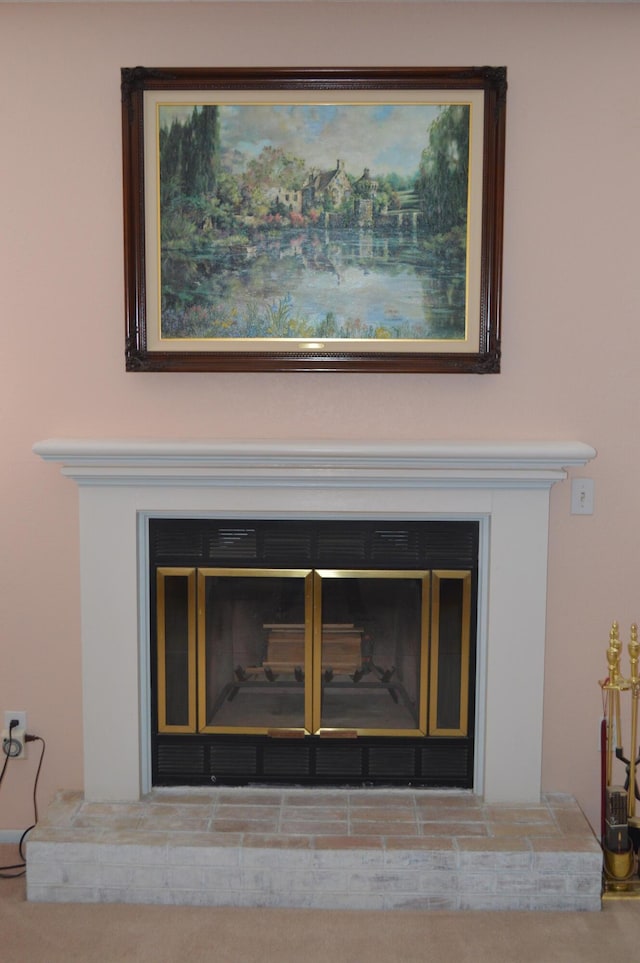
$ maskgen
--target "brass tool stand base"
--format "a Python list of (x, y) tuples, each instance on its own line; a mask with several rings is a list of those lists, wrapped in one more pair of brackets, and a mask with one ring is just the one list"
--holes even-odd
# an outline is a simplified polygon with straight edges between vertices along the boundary
[[(638, 875), (639, 862), (637, 854), (631, 851), (626, 854), (614, 854), (606, 850), (604, 851), (603, 886), (602, 900), (640, 899), (640, 879)], [(619, 878), (625, 876), (626, 868), (630, 873), (624, 878)], [(617, 869), (619, 876), (614, 875)]]
[(640, 899), (640, 879), (637, 877), (622, 881), (609, 878), (606, 873), (603, 873), (603, 886), (602, 901), (608, 901), (619, 900)]

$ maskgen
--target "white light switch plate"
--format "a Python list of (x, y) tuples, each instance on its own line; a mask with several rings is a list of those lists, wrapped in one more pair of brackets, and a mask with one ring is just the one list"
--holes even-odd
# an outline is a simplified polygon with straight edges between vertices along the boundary
[(594, 480), (589, 478), (577, 478), (572, 480), (571, 487), (571, 514), (589, 515), (593, 514), (594, 508)]

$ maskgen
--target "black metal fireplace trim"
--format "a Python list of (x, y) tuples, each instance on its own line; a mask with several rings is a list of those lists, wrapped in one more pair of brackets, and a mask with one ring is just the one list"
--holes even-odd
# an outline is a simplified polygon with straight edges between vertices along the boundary
[(303, 739), (274, 739), (262, 736), (177, 736), (157, 735), (153, 757), (153, 784), (157, 786), (184, 785), (231, 785), (270, 784), (345, 786), (407, 786), (411, 785), (438, 788), (473, 788), (473, 738), (426, 738), (362, 737), (350, 740), (310, 736)]
[[(257, 783), (341, 786), (360, 785), (472, 788), (474, 763), (474, 695), (479, 535), (479, 522), (472, 520), (308, 520), (192, 518), (162, 518), (149, 520), (152, 655), (151, 662), (152, 727), (151, 748), (153, 785), (245, 785)], [(364, 567), (382, 570), (411, 568), (471, 571), (472, 582), (472, 614), (470, 655), (469, 736), (448, 737), (362, 736), (352, 739), (311, 736), (299, 739), (237, 734), (160, 734), (154, 729), (157, 716), (157, 689), (155, 677), (156, 596), (156, 570), (163, 566), (218, 566), (229, 568), (266, 565), (273, 567)]]
[(293, 568), (321, 568), (414, 569), (461, 568), (477, 574), (478, 558), (479, 522), (471, 520), (427, 520), (423, 521), (389, 520), (312, 520), (189, 518), (151, 518), (149, 522), (150, 571), (162, 566), (201, 566)]

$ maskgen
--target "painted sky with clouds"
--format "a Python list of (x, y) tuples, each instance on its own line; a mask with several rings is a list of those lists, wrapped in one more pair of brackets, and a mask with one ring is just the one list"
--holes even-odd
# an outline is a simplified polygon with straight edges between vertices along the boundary
[(441, 110), (437, 105), (348, 105), (224, 106), (221, 111), (221, 139), (224, 147), (235, 147), (250, 156), (256, 156), (266, 144), (278, 147), (304, 160), (308, 166), (323, 169), (335, 168), (338, 157), (343, 160), (349, 173), (359, 176), (366, 166), (373, 176), (395, 172), (402, 175), (417, 173), (422, 152), (428, 142), (428, 127)]
[[(244, 105), (223, 105), (220, 110), (221, 143), (223, 150), (240, 151), (249, 159), (258, 155), (265, 146), (279, 147), (304, 160), (307, 166), (327, 170), (335, 168), (337, 159), (344, 160), (348, 173), (358, 177), (366, 166), (374, 177), (394, 172), (404, 176), (417, 173), (422, 152), (428, 142), (428, 128), (441, 110), (441, 105), (411, 104), (333, 105), (318, 104), (302, 105)], [(182, 106), (178, 108), (161, 108), (160, 122), (165, 125), (178, 116), (190, 116), (193, 107)]]

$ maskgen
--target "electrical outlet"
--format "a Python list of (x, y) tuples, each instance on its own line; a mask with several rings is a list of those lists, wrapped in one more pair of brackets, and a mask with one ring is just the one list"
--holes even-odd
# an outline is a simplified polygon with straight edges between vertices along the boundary
[(16, 711), (8, 710), (4, 712), (4, 723), (3, 728), (9, 730), (12, 721), (17, 720), (18, 724), (18, 728), (21, 728), (27, 731), (27, 715), (26, 711)]
[[(27, 755), (25, 736), (27, 729), (27, 715), (25, 711), (15, 711), (9, 710), (4, 712), (4, 727), (1, 735), (2, 741), (3, 755), (9, 755), (12, 759), (19, 760), (26, 759)], [(19, 724), (11, 730), (11, 736), (12, 742), (16, 742), (20, 744), (20, 751), (14, 754), (15, 747), (11, 744), (8, 748), (12, 751), (8, 752), (5, 751), (5, 740), (9, 741), (9, 732), (11, 724), (15, 719)]]
[(2, 730), (1, 736), (2, 744), (2, 751), (4, 755), (12, 759), (17, 760), (26, 758), (26, 751), (25, 730), (19, 727), (14, 727), (11, 731), (7, 730)]

